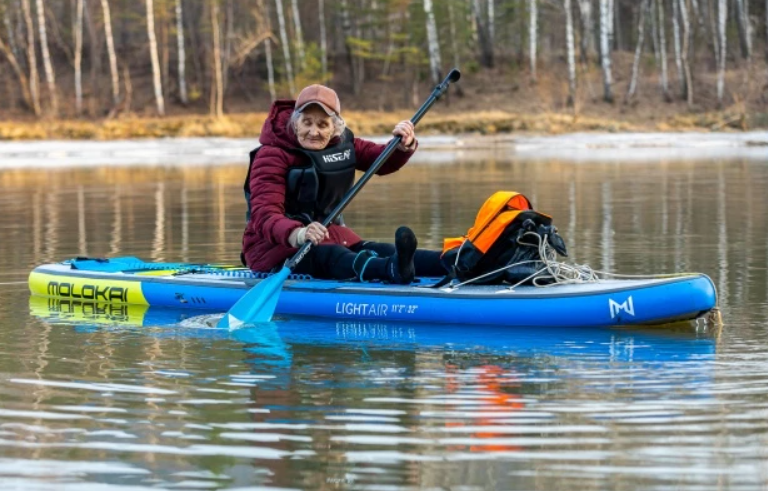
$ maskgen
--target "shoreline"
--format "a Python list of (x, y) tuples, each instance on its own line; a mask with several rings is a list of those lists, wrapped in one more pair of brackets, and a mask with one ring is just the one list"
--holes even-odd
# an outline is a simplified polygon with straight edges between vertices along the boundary
[[(412, 162), (418, 164), (441, 163), (458, 159), (502, 154), (506, 157), (532, 159), (557, 159), (569, 161), (606, 160), (636, 161), (659, 158), (740, 158), (768, 160), (768, 131), (745, 132), (686, 132), (570, 133), (558, 135), (510, 134), (487, 135), (469, 134), (419, 136), (420, 148)], [(0, 169), (25, 168), (88, 167), (95, 166), (168, 166), (246, 164), (248, 152), (257, 145), (257, 137), (249, 138), (202, 137), (186, 138), (171, 138), (130, 139), (103, 141), (86, 140), (0, 141)], [(388, 135), (362, 136), (378, 143), (388, 142)]]

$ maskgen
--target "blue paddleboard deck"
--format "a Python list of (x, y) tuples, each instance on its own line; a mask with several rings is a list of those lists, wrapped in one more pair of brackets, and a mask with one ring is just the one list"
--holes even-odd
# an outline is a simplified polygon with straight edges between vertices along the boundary
[[(275, 312), (280, 315), (365, 320), (400, 321), (472, 325), (588, 327), (645, 324), (657, 324), (697, 318), (717, 306), (716, 292), (712, 281), (704, 274), (689, 274), (655, 279), (615, 280), (545, 287), (523, 286), (510, 289), (505, 285), (467, 285), (454, 290), (428, 288), (438, 280), (434, 278), (420, 278), (413, 285), (395, 285), (314, 279), (308, 276), (292, 275), (284, 284)], [(244, 268), (222, 265), (175, 263), (145, 263), (139, 259), (131, 257), (105, 260), (75, 260), (38, 266), (30, 273), (29, 286), (33, 295), (58, 298), (71, 302), (103, 304), (128, 304), (225, 312), (251, 288), (267, 277)]]

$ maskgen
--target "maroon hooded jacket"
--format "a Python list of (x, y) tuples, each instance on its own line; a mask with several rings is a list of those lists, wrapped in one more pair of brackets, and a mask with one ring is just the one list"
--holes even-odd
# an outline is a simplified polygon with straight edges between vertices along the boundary
[[(309, 157), (291, 149), (301, 148), (294, 132), (288, 129), (288, 123), (296, 102), (292, 100), (278, 100), (273, 103), (269, 116), (263, 126), (259, 140), (262, 146), (251, 164), (249, 187), (251, 192), (250, 203), (251, 215), (243, 236), (243, 252), (247, 264), (253, 271), (268, 271), (294, 254), (298, 250), (290, 246), (288, 239), (291, 232), (304, 224), (285, 216), (286, 178), (290, 166), (309, 164)], [(356, 169), (366, 171), (386, 147), (355, 137)], [(363, 240), (348, 227), (333, 224), (328, 227), (329, 237), (323, 243), (351, 246)], [(413, 153), (396, 150), (376, 174), (383, 175), (398, 171), (408, 160)], [(334, 145), (339, 141), (336, 137), (329, 144)]]

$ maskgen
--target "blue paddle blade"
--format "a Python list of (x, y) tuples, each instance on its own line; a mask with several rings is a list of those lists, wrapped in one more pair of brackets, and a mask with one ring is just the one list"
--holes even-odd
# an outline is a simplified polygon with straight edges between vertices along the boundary
[(270, 322), (276, 308), (284, 282), (292, 272), (289, 268), (283, 267), (280, 271), (262, 281), (252, 288), (239, 300), (234, 304), (216, 326), (220, 328), (237, 328), (244, 324)]

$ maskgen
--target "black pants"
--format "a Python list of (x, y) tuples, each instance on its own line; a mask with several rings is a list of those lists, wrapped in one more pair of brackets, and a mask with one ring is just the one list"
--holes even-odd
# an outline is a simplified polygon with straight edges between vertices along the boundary
[[(350, 247), (334, 244), (323, 244), (312, 247), (307, 255), (294, 269), (294, 273), (311, 275), (316, 278), (325, 279), (360, 279), (361, 269), (365, 265), (363, 280), (388, 280), (387, 269), (389, 258), (395, 254), (397, 248), (392, 244), (362, 241)], [(440, 263), (440, 251), (417, 249), (414, 256), (415, 276), (441, 277), (445, 275), (446, 271)], [(365, 254), (359, 254), (363, 251), (371, 251), (377, 254), (376, 258)]]

